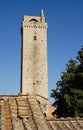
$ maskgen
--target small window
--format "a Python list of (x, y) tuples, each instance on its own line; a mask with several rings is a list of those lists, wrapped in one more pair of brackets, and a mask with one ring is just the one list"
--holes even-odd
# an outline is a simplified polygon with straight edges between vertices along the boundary
[(33, 40), (37, 40), (37, 36), (33, 36)]

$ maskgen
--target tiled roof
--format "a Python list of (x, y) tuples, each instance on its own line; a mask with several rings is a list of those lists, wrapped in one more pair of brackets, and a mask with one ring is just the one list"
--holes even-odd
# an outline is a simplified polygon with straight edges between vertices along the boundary
[(77, 118), (72, 119), (74, 118), (68, 118), (64, 119), (66, 118), (60, 119), (56, 119), (58, 118), (51, 120), (52, 119), (48, 120), (48, 121), (53, 129), (54, 130), (83, 130), (83, 119), (81, 118), (77, 119)]
[(73, 119), (69, 118), (65, 119), (47, 119), (47, 117), (45, 117), (42, 111), (39, 103), (34, 95), (18, 95), (16, 96), (13, 95), (9, 96), (0, 96), (0, 130), (83, 130), (83, 119)]

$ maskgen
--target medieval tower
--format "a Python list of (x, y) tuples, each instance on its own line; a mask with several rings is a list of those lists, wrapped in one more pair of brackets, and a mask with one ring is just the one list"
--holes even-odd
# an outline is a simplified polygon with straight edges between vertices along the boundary
[(22, 50), (21, 67), (21, 93), (25, 94), (29, 93), (30, 94), (36, 94), (38, 97), (40, 101), (42, 99), (40, 98), (48, 99), (48, 80), (47, 63), (47, 23), (45, 22), (45, 18), (43, 10), (41, 10), (40, 16), (25, 16), (23, 17), (22, 26), (21, 34), (22, 40)]

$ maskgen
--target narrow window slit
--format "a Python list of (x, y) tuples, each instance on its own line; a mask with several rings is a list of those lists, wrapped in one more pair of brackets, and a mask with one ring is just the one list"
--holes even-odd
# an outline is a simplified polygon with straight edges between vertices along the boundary
[(37, 41), (35, 40), (37, 40), (37, 36), (33, 36), (33, 40)]

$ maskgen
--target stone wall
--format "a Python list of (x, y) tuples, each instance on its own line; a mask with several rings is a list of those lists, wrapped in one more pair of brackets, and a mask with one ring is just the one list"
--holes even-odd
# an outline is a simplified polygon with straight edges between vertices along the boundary
[(24, 16), (22, 23), (22, 66), (21, 85), (22, 93), (25, 94), (29, 93), (32, 94), (32, 93), (37, 94), (47, 99), (48, 99), (48, 80), (47, 63), (47, 23), (43, 21), (46, 19), (42, 15), (38, 17), (34, 16)]

